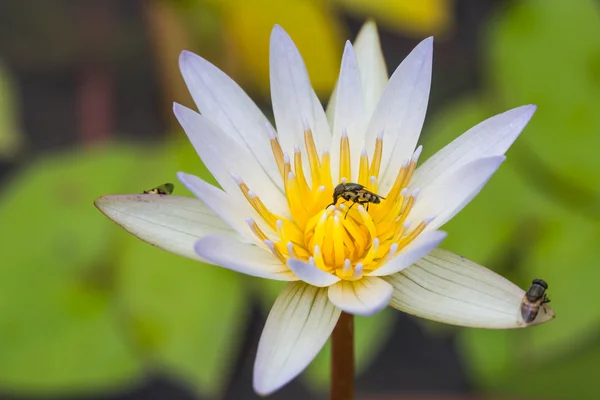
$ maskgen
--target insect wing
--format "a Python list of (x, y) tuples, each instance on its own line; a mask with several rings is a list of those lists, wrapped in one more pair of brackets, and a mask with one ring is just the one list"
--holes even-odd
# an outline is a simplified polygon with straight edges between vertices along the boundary
[(173, 193), (174, 189), (174, 185), (171, 183), (166, 183), (162, 185), (161, 185), (149, 190), (144, 191), (143, 194), (152, 194), (169, 195)]
[(372, 192), (366, 189), (362, 188), (363, 189), (360, 189), (356, 192), (358, 193), (360, 198), (364, 199), (369, 198), (376, 198), (383, 199), (385, 198)]
[(174, 189), (174, 185), (171, 183), (166, 183), (162, 185), (158, 187), (158, 188), (164, 192), (164, 194), (168, 194), (169, 195), (173, 193)]

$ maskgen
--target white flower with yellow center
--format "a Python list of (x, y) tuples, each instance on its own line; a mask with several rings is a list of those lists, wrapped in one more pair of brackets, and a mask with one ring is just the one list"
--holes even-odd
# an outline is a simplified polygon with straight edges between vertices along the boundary
[[(422, 41), (388, 78), (374, 23), (366, 24), (353, 46), (346, 42), (338, 82), (326, 114), (312, 88), (303, 60), (290, 37), (278, 25), (272, 31), (270, 48), (271, 95), (277, 131), (243, 90), (220, 70), (197, 55), (184, 51), (179, 59), (182, 73), (201, 115), (176, 103), (174, 112), (199, 155), (223, 189), (217, 188), (194, 176), (179, 172), (179, 180), (200, 199), (154, 195), (118, 195), (101, 197), (95, 204), (109, 217), (141, 239), (174, 253), (259, 277), (289, 282), (272, 309), (259, 344), (254, 373), (254, 388), (260, 394), (272, 393), (299, 374), (313, 359), (328, 339), (342, 310), (354, 314), (370, 316), (388, 305), (411, 314), (455, 325), (501, 329), (529, 326), (521, 319), (519, 306), (525, 292), (494, 272), (444, 250), (434, 250), (447, 234), (437, 230), (470, 202), (504, 161), (504, 154), (534, 114), (535, 106), (525, 106), (497, 115), (472, 128), (417, 168), (421, 148), (416, 146), (425, 117), (431, 81), (432, 38)], [(357, 184), (383, 199), (358, 205), (341, 197), (332, 205), (334, 190), (340, 183)], [(553, 311), (544, 305), (533, 325), (553, 318)], [(356, 194), (352, 186), (345, 187)]]

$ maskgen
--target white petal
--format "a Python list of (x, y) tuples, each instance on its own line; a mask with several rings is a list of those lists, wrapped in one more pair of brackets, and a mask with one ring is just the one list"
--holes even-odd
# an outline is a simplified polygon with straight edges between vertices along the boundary
[(384, 276), (396, 273), (410, 266), (434, 249), (444, 240), (447, 235), (447, 232), (437, 231), (426, 231), (422, 233), (412, 242), (405, 248), (400, 251), (396, 256), (381, 267), (367, 275), (371, 276)]
[(333, 135), (331, 153), (331, 172), (335, 183), (339, 177), (340, 143), (343, 131), (347, 132), (351, 153), (351, 177), (345, 177), (354, 182), (358, 177), (358, 161), (364, 145), (364, 138), (366, 122), (365, 115), (364, 98), (357, 58), (352, 46), (348, 40), (344, 50), (336, 92), (336, 106), (333, 127), (332, 131)]
[(457, 214), (477, 195), (505, 159), (504, 155), (479, 159), (463, 166), (437, 185), (430, 185), (422, 188), (414, 207), (407, 219), (414, 226), (429, 217), (435, 217), (426, 229), (431, 230), (437, 229)]
[(380, 191), (386, 193), (391, 187), (398, 171), (405, 159), (409, 158), (414, 151), (424, 122), (428, 101), (431, 79), (433, 47), (433, 38), (428, 38), (421, 42), (396, 69), (386, 86), (369, 124), (366, 139), (366, 147), (372, 155), (377, 135), (383, 130), (383, 150), (380, 183)]
[(289, 259), (287, 263), (289, 267), (299, 279), (313, 286), (320, 287), (327, 287), (341, 280), (338, 277), (320, 269), (316, 265), (296, 259)]
[(526, 105), (499, 114), (484, 121), (467, 131), (431, 157), (415, 171), (415, 175), (410, 186), (423, 187), (433, 182), (443, 180), (449, 175), (465, 165), (479, 158), (504, 155), (532, 117), (537, 107), (533, 105)]
[[(261, 243), (251, 230), (246, 222), (246, 218), (251, 217), (256, 221), (262, 221), (262, 218), (249, 206), (247, 202), (237, 202), (220, 189), (215, 187), (198, 177), (184, 173), (178, 171), (177, 175), (179, 180), (212, 211), (234, 230), (238, 232), (241, 236), (245, 237), (247, 241), (255, 243)], [(268, 236), (276, 234), (268, 225), (264, 224), (260, 226)]]
[[(358, 62), (360, 72), (364, 98), (366, 121), (370, 120), (389, 78), (385, 61), (382, 53), (376, 23), (371, 20), (365, 23), (359, 32), (354, 43), (354, 48)], [(336, 83), (327, 106), (326, 115), (330, 126), (333, 126), (336, 104), (338, 83)]]
[(256, 392), (261, 395), (268, 395), (286, 384), (302, 372), (323, 347), (333, 330), (341, 312), (328, 301), (326, 289), (313, 287), (303, 282), (296, 282), (288, 284), (278, 297), (269, 315), (259, 342), (254, 369), (253, 387)]
[(99, 197), (94, 203), (97, 208), (109, 218), (134, 235), (144, 241), (172, 253), (192, 259), (204, 261), (194, 252), (194, 244), (199, 238), (212, 234), (226, 235), (236, 240), (241, 240), (241, 236), (232, 229), (221, 219), (197, 199), (188, 197), (133, 194), (113, 195)]
[(175, 103), (173, 108), (174, 113), (203, 162), (227, 194), (240, 203), (246, 203), (246, 207), (250, 207), (237, 183), (232, 179), (232, 174), (239, 176), (246, 182), (251, 190), (256, 193), (270, 210), (279, 215), (286, 218), (291, 216), (285, 195), (266, 174), (257, 161), (247, 149), (241, 146), (223, 133), (221, 129), (206, 118), (192, 110), (179, 104)]
[(297, 280), (293, 274), (286, 265), (282, 264), (280, 260), (270, 252), (253, 244), (244, 243), (226, 236), (211, 235), (203, 238), (197, 241), (194, 246), (195, 251), (199, 256), (213, 264), (225, 267), (234, 271), (246, 274), (252, 276), (276, 280), (288, 281)]
[(366, 116), (370, 119), (380, 98), (385, 86), (388, 81), (388, 74), (385, 62), (381, 49), (377, 28), (375, 22), (371, 20), (365, 23), (358, 34), (354, 43), (354, 47), (358, 61), (364, 95)]
[(198, 108), (203, 115), (220, 128), (239, 145), (250, 150), (272, 180), (283, 190), (283, 183), (276, 163), (271, 150), (267, 128), (269, 122), (257, 106), (239, 86), (230, 78), (216, 67), (201, 57), (189, 52), (185, 51), (180, 54), (180, 69), (191, 94)]
[(356, 281), (341, 281), (329, 287), (328, 292), (329, 299), (334, 305), (342, 310), (351, 314), (368, 316), (376, 313), (387, 306), (392, 296), (393, 291), (393, 287), (381, 278), (366, 276)]
[(303, 118), (306, 120), (314, 135), (318, 151), (329, 150), (331, 139), (329, 128), (322, 106), (319, 102), (312, 88), (305, 65), (298, 50), (290, 37), (280, 26), (276, 25), (272, 30), (270, 45), (270, 71), (271, 97), (275, 119), (280, 141), (284, 151), (292, 154), (294, 144), (304, 149), (304, 127)]
[(525, 292), (508, 280), (486, 268), (450, 252), (440, 249), (436, 249), (412, 266), (401, 272), (384, 278), (394, 286), (394, 291), (390, 306), (413, 315), (436, 321), (459, 326), (499, 329), (516, 328), (539, 324), (554, 318), (554, 311), (546, 305), (542, 306), (537, 318), (530, 324), (526, 324), (522, 319), (520, 311), (520, 304)]

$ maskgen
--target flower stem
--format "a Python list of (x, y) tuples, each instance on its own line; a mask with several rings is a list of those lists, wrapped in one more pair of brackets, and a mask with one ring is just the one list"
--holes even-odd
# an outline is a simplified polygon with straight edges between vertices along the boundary
[(332, 334), (331, 380), (331, 385), (330, 400), (354, 400), (354, 319), (353, 315), (342, 312)]

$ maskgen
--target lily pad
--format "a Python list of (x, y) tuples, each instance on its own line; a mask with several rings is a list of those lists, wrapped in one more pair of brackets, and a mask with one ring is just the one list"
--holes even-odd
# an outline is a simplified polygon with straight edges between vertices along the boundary
[(120, 386), (139, 377), (141, 366), (122, 336), (120, 327), (112, 312), (114, 293), (111, 279), (112, 267), (106, 255), (112, 240), (111, 226), (99, 216), (92, 203), (96, 196), (125, 189), (130, 178), (126, 172), (139, 167), (141, 152), (119, 147), (106, 148), (66, 153), (35, 162), (28, 168), (12, 177), (5, 187), (0, 203), (2, 255), (3, 261), (0, 265), (0, 381), (2, 388), (23, 392), (65, 393)]

